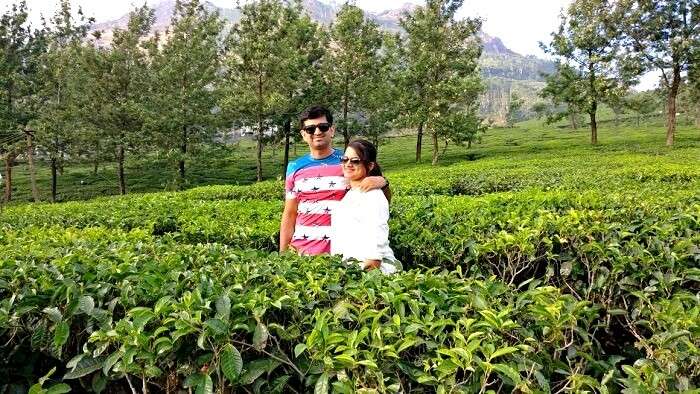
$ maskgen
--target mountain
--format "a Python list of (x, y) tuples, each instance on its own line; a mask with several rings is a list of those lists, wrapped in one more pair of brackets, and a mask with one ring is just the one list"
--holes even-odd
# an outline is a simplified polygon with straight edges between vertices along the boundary
[[(543, 85), (542, 73), (548, 73), (554, 70), (554, 63), (531, 56), (524, 56), (507, 48), (500, 38), (481, 32), (480, 37), (484, 46), (480, 63), (487, 88), (487, 91), (482, 98), (481, 108), (482, 114), (495, 123), (504, 123), (510, 92), (516, 92), (525, 99), (525, 109), (529, 107), (537, 98), (537, 92)], [(332, 23), (342, 4), (333, 1), (327, 2), (316, 0), (303, 0), (302, 4), (305, 11), (311, 18), (321, 24), (328, 25)], [(404, 14), (412, 12), (417, 6), (407, 2), (402, 7), (377, 13), (366, 12), (367, 16), (378, 24), (382, 29), (392, 32), (401, 32), (399, 21)], [(169, 25), (175, 6), (175, 0), (164, 0), (154, 6), (156, 20), (152, 29), (153, 33), (165, 31)], [(101, 32), (100, 45), (109, 45), (115, 29), (126, 27), (129, 15), (125, 15), (115, 20), (96, 24), (92, 30)], [(222, 18), (227, 22), (229, 28), (239, 20), (240, 12), (236, 9), (218, 7), (210, 2), (205, 2), (205, 7), (210, 10), (217, 10)]]

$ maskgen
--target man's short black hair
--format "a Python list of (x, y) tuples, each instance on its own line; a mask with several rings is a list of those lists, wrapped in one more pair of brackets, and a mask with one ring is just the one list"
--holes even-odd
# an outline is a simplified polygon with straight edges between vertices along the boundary
[(311, 106), (304, 111), (300, 116), (299, 121), (300, 119), (300, 128), (304, 128), (304, 121), (311, 119), (317, 119), (325, 116), (328, 123), (332, 125), (333, 123), (333, 116), (331, 111), (325, 107), (321, 106)]

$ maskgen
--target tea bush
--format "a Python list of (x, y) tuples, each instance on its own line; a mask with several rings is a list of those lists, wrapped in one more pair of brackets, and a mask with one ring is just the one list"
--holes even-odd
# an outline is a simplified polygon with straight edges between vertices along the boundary
[(376, 273), (366, 274), (333, 258), (310, 259), (251, 251), (238, 251), (219, 244), (182, 245), (169, 238), (153, 238), (148, 232), (100, 229), (64, 230), (53, 228), (49, 237), (44, 229), (19, 234), (5, 231), (0, 243), (4, 263), (0, 273), (0, 330), (16, 353), (3, 368), (3, 381), (17, 381), (17, 376), (9, 375), (12, 363), (42, 351), (66, 363), (57, 365), (64, 381), (96, 390), (128, 374), (143, 388), (174, 390), (182, 385), (204, 389), (247, 386), (252, 390), (277, 392), (317, 390), (323, 392), (326, 385), (339, 393), (371, 388), (382, 392), (430, 392), (451, 389), (468, 392), (484, 388), (539, 391), (577, 383), (555, 372), (557, 362), (574, 365), (593, 349), (587, 330), (597, 313), (596, 308), (552, 287), (532, 287), (520, 293), (495, 278), (473, 280), (459, 271), (413, 270), (389, 278)]
[(57, 204), (19, 205), (5, 208), (0, 218), (0, 392), (131, 391), (174, 392), (189, 388), (199, 392), (445, 392), (576, 392), (623, 393), (696, 392), (700, 386), (700, 151), (690, 142), (669, 151), (634, 142), (586, 149), (562, 146), (563, 141), (543, 142), (541, 147), (511, 146), (494, 156), (475, 154), (470, 161), (439, 167), (419, 166), (388, 172), (393, 191), (390, 243), (407, 270), (392, 277), (362, 272), (331, 257), (304, 258), (276, 253), (283, 194), (281, 182), (271, 181), (249, 186), (210, 186), (174, 193), (145, 194)]

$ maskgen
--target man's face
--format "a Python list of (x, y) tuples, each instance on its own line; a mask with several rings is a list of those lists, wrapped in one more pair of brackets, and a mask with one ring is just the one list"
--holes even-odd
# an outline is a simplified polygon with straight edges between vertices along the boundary
[[(325, 116), (314, 119), (309, 119), (304, 122), (304, 126), (301, 133), (304, 140), (312, 150), (325, 150), (331, 146), (333, 137), (335, 132), (335, 127), (329, 124)], [(330, 126), (326, 132), (322, 132), (321, 129), (325, 126)], [(313, 133), (309, 133), (313, 128)]]

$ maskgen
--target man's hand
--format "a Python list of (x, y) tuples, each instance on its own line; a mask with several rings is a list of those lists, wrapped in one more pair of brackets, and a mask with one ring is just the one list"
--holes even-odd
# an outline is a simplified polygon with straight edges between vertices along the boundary
[(365, 260), (364, 265), (363, 263), (363, 268), (368, 271), (369, 271), (380, 268), (381, 262), (380, 260)]
[(384, 177), (380, 176), (369, 176), (364, 179), (361, 183), (359, 188), (362, 192), (366, 192), (371, 190), (384, 188), (388, 183)]
[(298, 204), (298, 200), (294, 199), (285, 201), (285, 206), (280, 225), (280, 241), (279, 248), (280, 252), (286, 251), (290, 246), (294, 231), (297, 214)]

